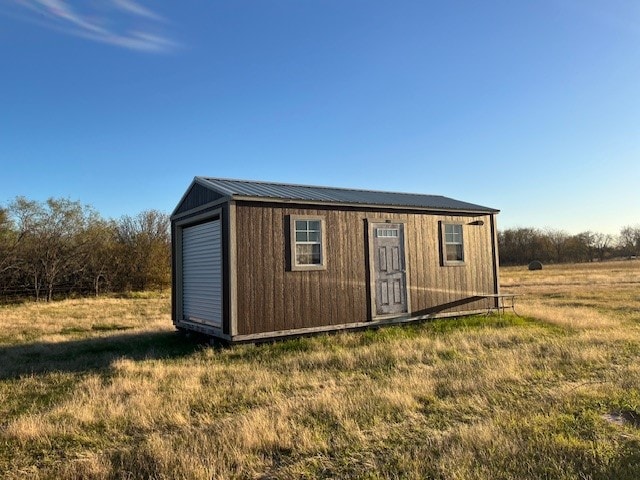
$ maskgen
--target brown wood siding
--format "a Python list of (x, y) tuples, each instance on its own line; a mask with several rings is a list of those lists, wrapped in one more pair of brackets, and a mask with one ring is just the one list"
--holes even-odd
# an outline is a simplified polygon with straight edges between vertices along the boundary
[[(367, 219), (404, 222), (407, 239), (406, 263), (409, 279), (412, 315), (473, 311), (486, 307), (486, 301), (469, 302), (465, 300), (477, 294), (495, 293), (495, 284), (492, 245), (491, 215), (457, 216), (439, 215), (417, 212), (385, 212), (378, 209), (364, 210), (313, 207), (309, 208), (267, 204), (238, 202), (236, 213), (238, 316), (237, 334), (246, 334), (362, 322), (371, 320), (369, 289), (368, 248), (366, 239)], [(291, 271), (287, 269), (289, 250), (287, 229), (288, 215), (315, 215), (324, 217), (326, 226), (326, 271)], [(442, 266), (439, 233), (439, 222), (463, 223), (465, 264), (458, 266)], [(483, 220), (485, 225), (469, 225), (473, 220)]]
[(197, 183), (194, 183), (184, 198), (181, 204), (175, 209), (174, 215), (186, 212), (205, 204), (219, 199), (223, 197), (222, 195), (207, 188)]

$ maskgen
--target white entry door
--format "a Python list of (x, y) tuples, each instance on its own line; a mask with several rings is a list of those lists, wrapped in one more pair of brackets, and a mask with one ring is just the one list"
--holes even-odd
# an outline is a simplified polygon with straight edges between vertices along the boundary
[(373, 270), (375, 289), (375, 315), (379, 316), (386, 315), (406, 313), (408, 309), (406, 285), (405, 255), (404, 248), (404, 224), (380, 223), (373, 225)]

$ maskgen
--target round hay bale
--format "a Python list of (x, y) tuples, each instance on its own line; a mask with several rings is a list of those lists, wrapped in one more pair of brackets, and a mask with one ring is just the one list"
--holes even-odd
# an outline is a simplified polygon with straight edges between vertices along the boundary
[(528, 264), (528, 268), (530, 271), (537, 270), (542, 270), (543, 266), (541, 262), (536, 260), (537, 261), (533, 261)]

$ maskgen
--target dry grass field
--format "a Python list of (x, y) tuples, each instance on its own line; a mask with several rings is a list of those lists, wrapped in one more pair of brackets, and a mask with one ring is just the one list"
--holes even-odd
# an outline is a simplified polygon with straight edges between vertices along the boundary
[(519, 317), (512, 315), (439, 320), (401, 327), (298, 339), (268, 344), (218, 348), (183, 337), (171, 328), (168, 297), (149, 294), (125, 299), (105, 298), (0, 307), (0, 477), (10, 479), (68, 478), (73, 479), (351, 478), (520, 479), (640, 479), (640, 262), (626, 262), (550, 267), (532, 273), (522, 267), (501, 269), (503, 291), (525, 294), (517, 302)]

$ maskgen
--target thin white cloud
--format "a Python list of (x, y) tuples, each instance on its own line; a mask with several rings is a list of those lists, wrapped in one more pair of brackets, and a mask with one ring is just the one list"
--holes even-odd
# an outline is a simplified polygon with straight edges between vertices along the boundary
[(13, 0), (14, 11), (0, 13), (8, 13), (15, 18), (20, 18), (45, 27), (71, 35), (119, 47), (143, 52), (164, 53), (177, 49), (180, 45), (162, 32), (162, 27), (166, 25), (165, 19), (148, 8), (132, 0), (113, 0), (102, 3), (100, 11), (90, 10), (83, 2), (67, 0)]
[(47, 13), (55, 18), (65, 21), (74, 26), (98, 34), (109, 34), (106, 30), (76, 14), (72, 8), (68, 4), (61, 0), (34, 0), (36, 4), (40, 4), (47, 12)]
[(132, 31), (125, 35), (114, 35), (110, 34), (106, 36), (99, 35), (93, 35), (89, 33), (78, 35), (86, 38), (99, 41), (124, 48), (143, 52), (158, 53), (165, 53), (176, 49), (179, 45), (174, 42), (163, 37), (140, 31)]
[(131, 0), (113, 0), (113, 4), (117, 7), (124, 11), (140, 16), (148, 18), (153, 20), (160, 21), (165, 21), (163, 17), (157, 14), (145, 7)]

